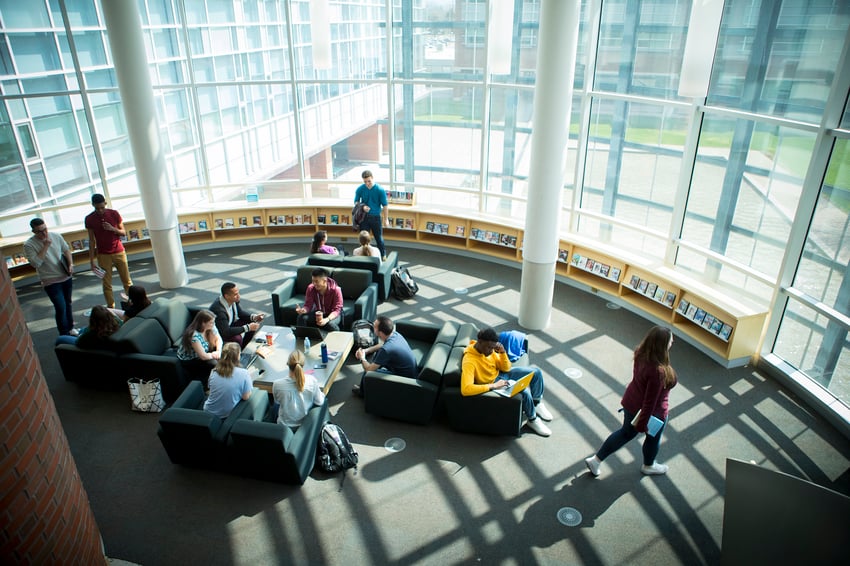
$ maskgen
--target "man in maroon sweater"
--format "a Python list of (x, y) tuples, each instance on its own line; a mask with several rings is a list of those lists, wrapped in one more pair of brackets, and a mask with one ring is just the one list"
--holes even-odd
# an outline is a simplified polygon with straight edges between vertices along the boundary
[(101, 194), (94, 194), (91, 199), (92, 204), (95, 210), (85, 218), (85, 226), (88, 231), (89, 241), (89, 257), (92, 271), (96, 273), (95, 257), (100, 268), (105, 272), (102, 279), (102, 287), (108, 308), (114, 308), (115, 304), (112, 287), (112, 268), (115, 267), (123, 284), (125, 294), (133, 283), (130, 276), (126, 254), (120, 238), (126, 234), (123, 224), (123, 219), (117, 210), (106, 208), (106, 198)]

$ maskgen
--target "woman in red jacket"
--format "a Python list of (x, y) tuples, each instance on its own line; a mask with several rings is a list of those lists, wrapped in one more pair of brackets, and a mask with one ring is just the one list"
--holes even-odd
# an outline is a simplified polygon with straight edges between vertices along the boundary
[[(633, 361), (633, 378), (627, 387), (621, 403), (624, 415), (623, 426), (608, 437), (596, 453), (584, 461), (594, 477), (599, 475), (602, 461), (635, 437), (639, 433), (647, 433), (643, 445), (643, 464), (640, 471), (646, 475), (661, 475), (667, 472), (669, 466), (655, 462), (659, 448), (660, 440), (667, 421), (669, 392), (677, 383), (676, 373), (670, 364), (669, 351), (673, 343), (672, 331), (666, 327), (654, 326), (647, 334), (634, 352)], [(660, 426), (652, 435), (654, 427), (650, 426), (650, 417), (655, 417)]]

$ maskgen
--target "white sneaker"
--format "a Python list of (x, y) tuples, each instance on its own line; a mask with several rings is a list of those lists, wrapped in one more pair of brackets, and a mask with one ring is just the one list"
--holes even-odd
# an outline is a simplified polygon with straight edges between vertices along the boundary
[(79, 332), (76, 328), (72, 328), (69, 332), (68, 334), (72, 336), (79, 336)]
[(536, 415), (545, 421), (553, 421), (553, 416), (551, 413), (541, 400), (535, 407), (535, 411)]
[(667, 473), (668, 469), (667, 465), (656, 463), (650, 466), (642, 465), (641, 472), (645, 475), (662, 475)]
[(601, 461), (594, 455), (585, 459), (586, 466), (593, 475), (597, 477), (600, 475), (600, 471)]
[(527, 424), (534, 432), (541, 436), (547, 437), (551, 435), (551, 430), (544, 424), (540, 418), (534, 418), (536, 419), (528, 420)]

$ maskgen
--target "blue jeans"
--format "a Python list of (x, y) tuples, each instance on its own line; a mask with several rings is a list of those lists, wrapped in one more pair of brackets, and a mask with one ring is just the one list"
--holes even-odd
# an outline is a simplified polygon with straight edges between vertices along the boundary
[(380, 250), (382, 257), (386, 256), (386, 251), (384, 241), (382, 235), (382, 216), (379, 215), (367, 214), (365, 219), (360, 225), (360, 229), (363, 230), (371, 231), (375, 239), (375, 244)]
[(533, 420), (536, 416), (535, 406), (541, 399), (544, 392), (544, 384), (542, 372), (539, 368), (533, 367), (513, 367), (507, 372), (500, 372), (495, 380), (504, 379), (518, 380), (531, 372), (535, 373), (528, 387), (520, 393), (523, 411), (529, 420)]
[[(608, 437), (596, 454), (597, 458), (601, 461), (630, 441), (637, 436), (638, 432), (631, 424), (636, 414), (631, 413), (627, 410), (623, 409), (623, 426)], [(654, 437), (646, 433), (642, 449), (643, 455), (643, 464), (649, 466), (653, 465), (658, 454), (661, 437), (666, 425), (666, 419), (660, 430)]]
[(72, 279), (69, 278), (65, 281), (43, 287), (54, 307), (56, 324), (60, 335), (67, 335), (74, 325), (72, 306)]

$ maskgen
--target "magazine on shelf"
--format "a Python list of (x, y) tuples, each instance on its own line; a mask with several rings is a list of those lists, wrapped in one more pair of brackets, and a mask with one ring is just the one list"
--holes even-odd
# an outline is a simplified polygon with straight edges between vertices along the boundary
[(225, 228), (233, 228), (235, 227), (234, 220), (233, 218), (226, 218), (225, 221)]
[(651, 298), (655, 296), (655, 291), (657, 290), (658, 286), (656, 283), (652, 283), (648, 282), (647, 285), (646, 289), (644, 290), (645, 294), (646, 295)]
[(183, 222), (179, 224), (179, 231), (181, 234), (184, 233), (188, 233), (189, 229), (188, 228), (188, 222)]
[(201, 231), (207, 231), (208, 229), (208, 225), (207, 220), (199, 220), (198, 225), (198, 229)]
[(191, 232), (196, 232), (197, 230), (196, 224), (194, 221), (190, 221), (189, 223), (188, 221), (188, 231)]
[[(349, 225), (351, 224), (350, 220), (350, 216), (347, 214), (345, 214), (340, 216), (340, 224), (345, 225)], [(305, 223), (312, 223), (312, 216), (310, 215), (305, 215), (304, 220)]]
[(247, 217), (240, 217), (239, 220), (239, 227), (246, 227), (248, 226), (248, 222)]
[(135, 229), (131, 229), (130, 231), (129, 229), (129, 240), (139, 240), (140, 238), (139, 230)]
[(590, 258), (587, 258), (584, 267), (585, 270), (590, 271), (592, 272), (595, 264), (594, 260)]
[(629, 285), (634, 289), (637, 289), (641, 281), (641, 279), (636, 275), (632, 275), (630, 281)]
[(715, 319), (710, 327), (710, 331), (715, 334), (719, 335), (720, 331), (721, 331), (724, 324), (720, 319), (716, 318)]
[(71, 242), (71, 246), (72, 250), (76, 251), (80, 251), (83, 249), (81, 240), (75, 240)]
[(277, 216), (273, 215), (272, 215), (269, 216), (268, 225), (271, 226), (277, 225)]
[(425, 227), (426, 231), (430, 232), (434, 232), (435, 228), (435, 223), (432, 221), (427, 221)]
[(285, 216), (283, 215), (278, 215), (277, 218), (277, 224), (280, 225), (284, 225), (285, 223)]
[(699, 308), (697, 308), (695, 314), (693, 318), (694, 322), (701, 324), (705, 317), (706, 313), (703, 309)]
[[(143, 227), (142, 230), (142, 238), (149, 238), (150, 236), (149, 230), (147, 227)], [(84, 248), (88, 248), (88, 240), (84, 240)]]
[(558, 252), (558, 261), (564, 263), (568, 262), (569, 254), (568, 250), (564, 249), (559, 249)]
[(261, 216), (257, 215), (258, 216), (253, 216), (253, 225), (256, 226), (262, 226), (262, 220)]
[(470, 233), (470, 239), (478, 240), (479, 238), (479, 229), (474, 227), (472, 227)]
[(731, 325), (724, 323), (719, 334), (720, 338), (726, 341), (728, 341), (733, 330), (733, 328)]
[(609, 276), (610, 270), (610, 266), (606, 264), (602, 264), (599, 271), (600, 275), (607, 278)]
[(303, 215), (301, 214), (295, 214), (293, 219), (293, 223), (296, 225), (301, 225), (304, 223), (303, 220)]
[(11, 268), (15, 266), (15, 264), (14, 259), (10, 256), (6, 256), (5, 261), (6, 259), (6, 264), (7, 268)]
[(645, 294), (647, 290), (649, 283), (647, 280), (641, 280), (638, 285), (638, 291)]
[(693, 319), (698, 309), (696, 305), (690, 304), (685, 315), (688, 319)]
[(666, 306), (672, 309), (675, 303), (676, 295), (673, 291), (666, 291), (663, 301)]
[(575, 266), (583, 265), (585, 258), (576, 252), (575, 254), (573, 254), (571, 263)]
[(689, 306), (689, 302), (686, 300), (682, 299), (679, 303), (677, 310), (677, 311), (683, 315), (685, 315), (687, 311)]
[(706, 314), (702, 322), (701, 321), (701, 326), (706, 329), (710, 329), (712, 325), (715, 320), (715, 318), (712, 314), (708, 313), (706, 313)]
[(224, 220), (220, 218), (216, 218), (214, 221), (215, 228), (218, 229), (223, 229), (224, 227)]
[(653, 296), (653, 299), (658, 302), (663, 302), (664, 297), (666, 293), (666, 290), (658, 286)]
[(337, 214), (332, 214), (330, 217), (330, 223), (333, 225), (338, 225), (339, 223), (339, 215)]
[(486, 230), (486, 238), (487, 242), (491, 243), (498, 244), (501, 234), (497, 232), (488, 230), (487, 232)]
[(326, 222), (326, 215), (324, 214), (320, 214), (317, 216), (318, 224), (325, 224)]
[(442, 223), (438, 225), (439, 227), (439, 233), (442, 234), (447, 235), (449, 230), (449, 225), (446, 223)]
[(616, 282), (619, 282), (620, 277), (621, 273), (621, 269), (617, 267), (612, 267), (608, 278)]
[(601, 263), (597, 261), (594, 264), (592, 272), (596, 274), (601, 274), (602, 268), (604, 264)]
[(400, 229), (403, 229), (404, 225), (404, 220), (406, 220), (402, 217), (397, 217), (396, 220), (396, 227)]
[(461, 225), (456, 226), (455, 234), (456, 236), (463, 237), (465, 236), (465, 226)]

